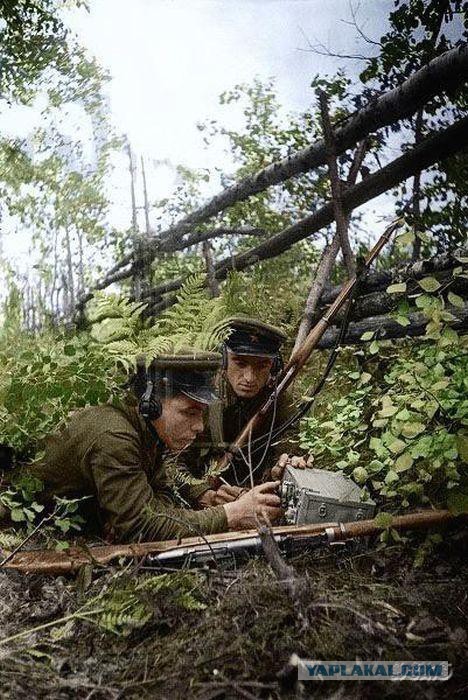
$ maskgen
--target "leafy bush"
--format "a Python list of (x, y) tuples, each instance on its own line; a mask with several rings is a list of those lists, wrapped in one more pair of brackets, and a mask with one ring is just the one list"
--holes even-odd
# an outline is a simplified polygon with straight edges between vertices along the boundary
[(317, 466), (341, 470), (381, 499), (389, 499), (396, 505), (406, 507), (411, 503), (444, 502), (455, 503), (463, 486), (463, 465), (468, 459), (468, 404), (467, 395), (468, 373), (468, 354), (458, 345), (445, 348), (426, 343), (399, 346), (397, 356), (390, 348), (390, 365), (381, 377), (377, 366), (374, 377), (370, 372), (343, 370), (335, 380), (343, 387), (343, 380), (348, 380), (349, 392), (337, 400), (325, 402), (318, 415), (304, 419), (301, 428), (301, 446), (314, 454)]
[(84, 406), (102, 403), (111, 400), (118, 390), (119, 377), (111, 357), (85, 333), (73, 336), (47, 332), (41, 335), (33, 336), (20, 333), (13, 337), (9, 336), (0, 346), (0, 441), (10, 445), (19, 452), (29, 454), (43, 438), (62, 425), (71, 411)]

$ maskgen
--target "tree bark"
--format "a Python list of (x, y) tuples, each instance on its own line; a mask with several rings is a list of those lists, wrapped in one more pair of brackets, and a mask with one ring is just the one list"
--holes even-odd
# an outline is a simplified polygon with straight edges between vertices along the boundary
[(211, 297), (213, 298), (218, 297), (220, 293), (220, 289), (218, 281), (216, 280), (213, 257), (212, 249), (209, 241), (204, 241), (202, 244), (203, 258), (204, 256), (207, 278), (207, 282)]
[[(363, 320), (369, 317), (386, 314), (395, 311), (397, 302), (407, 297), (407, 291), (400, 294), (386, 294), (385, 289), (374, 292), (357, 298), (354, 304), (353, 311), (353, 321)], [(444, 287), (449, 284), (448, 290), (457, 294), (463, 298), (468, 298), (468, 280), (461, 277), (453, 278), (451, 272), (435, 275), (440, 284)], [(409, 293), (419, 293), (423, 291), (418, 285), (415, 279), (408, 286)], [(319, 306), (315, 315), (312, 320), (312, 324), (319, 319), (325, 311), (325, 307)], [(336, 317), (337, 324), (343, 318), (343, 313), (341, 310)]]
[[(129, 141), (127, 141), (127, 151), (129, 162), (130, 185), (131, 203), (131, 234), (133, 251), (132, 254), (133, 261), (142, 260), (143, 257), (139, 240), (138, 221), (137, 214), (135, 184), (135, 168), (131, 146)], [(142, 290), (142, 278), (141, 273), (142, 265), (139, 265), (138, 268), (132, 269), (132, 282), (133, 296), (137, 301), (141, 298)]]
[(73, 261), (70, 232), (68, 222), (65, 226), (65, 243), (66, 249), (67, 271), (67, 290), (68, 302), (65, 314), (69, 319), (73, 313), (75, 302), (74, 277), (73, 274)]
[[(468, 69), (468, 44), (464, 43), (434, 59), (407, 79), (403, 84), (381, 95), (345, 120), (335, 133), (337, 154), (342, 153), (372, 132), (413, 114), (435, 95), (440, 94), (442, 85), (445, 92), (453, 90), (463, 83)], [(236, 183), (211, 199), (208, 203), (197, 209), (161, 234), (157, 243), (151, 247), (152, 260), (159, 251), (160, 242), (167, 240), (179, 241), (196, 224), (204, 221), (237, 202), (241, 201), (271, 186), (325, 164), (326, 160), (326, 146), (322, 139), (307, 148), (279, 161)], [(115, 272), (132, 262), (132, 254), (124, 257), (114, 268)], [(114, 281), (110, 275), (105, 287)]]
[(329, 115), (329, 108), (327, 94), (323, 91), (319, 89), (318, 93), (324, 138), (328, 153), (327, 159), (332, 196), (333, 209), (336, 223), (336, 231), (339, 238), (344, 262), (350, 279), (356, 274), (356, 269), (354, 257), (349, 241), (348, 232), (349, 218), (344, 211), (342, 197), (342, 183), (339, 176), (335, 138)]
[[(461, 265), (458, 258), (464, 258), (468, 257), (468, 248), (464, 247), (451, 252), (425, 259), (409, 263), (392, 270), (383, 270), (368, 274), (366, 278), (360, 285), (361, 295), (364, 295), (383, 290), (393, 283), (406, 281), (412, 279), (420, 279), (429, 274), (446, 272)], [(325, 291), (320, 300), (320, 306), (323, 307), (333, 303), (341, 289), (341, 285), (337, 285)]]
[(145, 228), (147, 237), (149, 237), (151, 232), (150, 222), (149, 217), (149, 204), (147, 188), (146, 174), (145, 169), (143, 156), (141, 156), (141, 164), (142, 174), (143, 188), (144, 206), (145, 224)]
[[(412, 150), (407, 152), (361, 182), (346, 190), (343, 194), (344, 207), (351, 210), (376, 197), (427, 166), (451, 156), (465, 147), (468, 142), (468, 116), (453, 125), (432, 135)], [(295, 243), (310, 236), (333, 221), (333, 208), (329, 202), (318, 211), (276, 234), (263, 243), (244, 253), (227, 258), (215, 264), (216, 278), (220, 280), (225, 279), (230, 270), (243, 270), (261, 261), (276, 257), (288, 249)], [(174, 291), (181, 287), (183, 280), (177, 279), (159, 285), (148, 292), (144, 297), (156, 298), (167, 292)]]
[[(343, 344), (354, 345), (369, 341), (361, 341), (362, 334), (369, 331), (376, 332), (376, 339), (383, 340), (419, 336), (423, 335), (428, 321), (427, 317), (420, 313), (409, 314), (410, 326), (401, 326), (393, 317), (385, 316), (370, 317), (362, 321), (350, 323)], [(461, 309), (450, 307), (450, 310), (458, 320), (450, 323), (450, 327), (462, 333), (468, 331), (468, 303)], [(338, 327), (332, 327), (325, 332), (318, 345), (318, 349), (327, 349), (333, 347), (341, 331)]]

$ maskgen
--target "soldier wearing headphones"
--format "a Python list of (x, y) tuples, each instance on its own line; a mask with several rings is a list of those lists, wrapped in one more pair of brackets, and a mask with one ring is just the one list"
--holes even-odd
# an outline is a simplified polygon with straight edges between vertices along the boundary
[(133, 400), (117, 406), (105, 405), (84, 408), (76, 412), (65, 429), (47, 441), (44, 460), (26, 468), (43, 481), (47, 501), (54, 495), (72, 498), (88, 496), (98, 509), (93, 511), (107, 533), (116, 541), (155, 540), (177, 538), (254, 527), (258, 519), (274, 522), (281, 516), (280, 499), (275, 492), (280, 482), (263, 484), (232, 502), (197, 511), (177, 507), (166, 474), (165, 461), (170, 453), (177, 454), (188, 446), (203, 429), (203, 413), (216, 397), (213, 388), (214, 373), (220, 366), (220, 356), (216, 353), (201, 353), (188, 348), (178, 354), (155, 357), (148, 369), (140, 362), (133, 383)]
[[(236, 438), (248, 421), (262, 405), (275, 386), (276, 378), (283, 365), (280, 349), (287, 336), (274, 326), (246, 316), (235, 316), (228, 320), (231, 333), (221, 348), (223, 360), (222, 369), (218, 374), (217, 387), (222, 399), (209, 406), (207, 425), (204, 432), (183, 456), (183, 469), (201, 477), (211, 461), (222, 454)], [(237, 458), (228, 470), (222, 474), (223, 481), (228, 484), (215, 491), (210, 488), (207, 481), (191, 489), (190, 498), (202, 505), (227, 502), (238, 497), (242, 489), (250, 487), (249, 449), (246, 445), (243, 458)], [(259, 483), (270, 474), (279, 479), (288, 460), (287, 454), (280, 455), (281, 450), (273, 439), (272, 444), (251, 450), (251, 466), (255, 483)], [(256, 439), (262, 435), (266, 437), (287, 420), (292, 410), (292, 401), (290, 395), (282, 394), (258, 430), (252, 434), (252, 447), (257, 446)], [(297, 457), (294, 466), (305, 467), (305, 461)], [(272, 465), (279, 456), (278, 465)]]

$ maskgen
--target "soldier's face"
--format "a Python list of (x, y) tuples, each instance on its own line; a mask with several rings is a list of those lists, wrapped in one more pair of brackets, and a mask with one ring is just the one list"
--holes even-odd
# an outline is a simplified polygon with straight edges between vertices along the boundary
[(245, 355), (240, 355), (233, 353), (228, 353), (228, 359), (226, 373), (227, 379), (235, 394), (242, 398), (251, 398), (257, 395), (266, 384), (269, 378), (273, 362), (271, 358), (260, 357)]
[(180, 394), (170, 398), (164, 398), (162, 401), (162, 416), (153, 422), (159, 436), (169, 450), (173, 451), (180, 451), (190, 445), (198, 434), (203, 431), (203, 415), (207, 405)]

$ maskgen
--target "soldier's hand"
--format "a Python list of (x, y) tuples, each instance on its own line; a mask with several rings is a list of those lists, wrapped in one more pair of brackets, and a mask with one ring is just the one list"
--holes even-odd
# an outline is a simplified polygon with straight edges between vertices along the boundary
[(200, 497), (199, 502), (203, 507), (212, 506), (229, 503), (238, 499), (242, 494), (246, 493), (249, 489), (225, 484), (215, 491), (211, 490), (207, 491)]
[(246, 493), (248, 489), (229, 485), (224, 485), (216, 490), (209, 490), (203, 493), (198, 500), (198, 503), (203, 507), (207, 507), (225, 504), (236, 500), (244, 493)]
[(281, 507), (281, 501), (277, 492), (280, 482), (278, 481), (272, 481), (257, 486), (243, 494), (235, 501), (228, 503), (224, 506), (228, 523), (229, 530), (237, 530), (255, 528), (259, 523), (266, 524), (274, 523), (285, 513)]
[(290, 466), (302, 469), (306, 468), (308, 466), (312, 466), (309, 464), (310, 460), (306, 460), (306, 458), (301, 456), (291, 456), (286, 453), (284, 453), (279, 457), (278, 461), (272, 469), (271, 472), (271, 478), (273, 479), (282, 480), (285, 468), (288, 466)]

